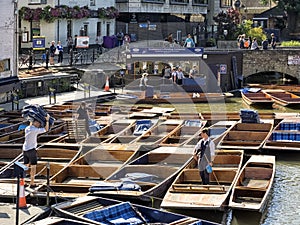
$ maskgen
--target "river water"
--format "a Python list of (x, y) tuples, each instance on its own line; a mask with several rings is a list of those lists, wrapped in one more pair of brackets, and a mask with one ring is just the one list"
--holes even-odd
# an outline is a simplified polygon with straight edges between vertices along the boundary
[[(300, 181), (300, 153), (292, 152), (276, 152), (276, 173), (274, 182), (268, 205), (263, 213), (257, 213), (245, 211), (230, 211), (225, 214), (220, 214), (220, 212), (199, 212), (192, 216), (194, 216), (220, 223), (228, 225), (275, 225), (279, 224), (300, 225), (300, 187), (299, 189)], [(155, 105), (162, 107), (174, 107), (179, 112), (205, 112), (209, 111), (214, 112), (238, 112), (242, 109), (249, 108), (249, 106), (245, 105), (241, 99), (242, 98), (232, 98), (225, 103), (197, 104), (172, 104), (174, 105), (167, 104)], [(260, 112), (270, 112), (281, 113), (285, 112), (296, 113), (300, 112), (300, 109), (293, 109), (275, 106), (275, 108), (264, 109), (251, 108)]]

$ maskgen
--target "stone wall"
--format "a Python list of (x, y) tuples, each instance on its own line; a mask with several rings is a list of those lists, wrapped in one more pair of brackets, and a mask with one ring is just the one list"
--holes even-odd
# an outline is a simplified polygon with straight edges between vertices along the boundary
[[(244, 77), (260, 72), (269, 71), (274, 71), (284, 73), (295, 77), (300, 81), (300, 49), (295, 48), (291, 49), (285, 48), (279, 48), (275, 50), (261, 50), (257, 51), (247, 50), (243, 50), (243, 67), (242, 69)], [(293, 64), (291, 61), (292, 56), (295, 59)]]

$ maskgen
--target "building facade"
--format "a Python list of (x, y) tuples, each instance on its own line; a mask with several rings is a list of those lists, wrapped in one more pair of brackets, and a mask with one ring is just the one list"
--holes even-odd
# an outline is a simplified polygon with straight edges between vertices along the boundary
[[(32, 48), (32, 40), (34, 36), (41, 36), (45, 37), (45, 43), (48, 48), (52, 40), (56, 41), (61, 41), (62, 45), (66, 47), (68, 37), (72, 35), (73, 39), (75, 35), (82, 36), (88, 36), (90, 44), (96, 44), (96, 38), (100, 36), (110, 36), (115, 34), (115, 19), (116, 15), (111, 15), (114, 13), (115, 1), (111, 0), (102, 1), (96, 0), (30, 0), (26, 1), (19, 1), (18, 7), (21, 12), (19, 29), (21, 33), (25, 33), (28, 35), (28, 39), (20, 42), (19, 48)], [(31, 17), (26, 17), (26, 13), (30, 14), (27, 11), (31, 12)], [(49, 13), (45, 20), (45, 13), (49, 12)]]
[(17, 54), (18, 35), (17, 29), (18, 25), (17, 14), (18, 14), (17, 5), (16, 1), (2, 1), (0, 9), (1, 18), (0, 23), (1, 34), (0, 39), (0, 47), (1, 51), (0, 58), (0, 82), (1, 88), (0, 97), (0, 101), (7, 101), (11, 96), (12, 92), (14, 92), (18, 89), (19, 85), (18, 79), (17, 60), (18, 55)]

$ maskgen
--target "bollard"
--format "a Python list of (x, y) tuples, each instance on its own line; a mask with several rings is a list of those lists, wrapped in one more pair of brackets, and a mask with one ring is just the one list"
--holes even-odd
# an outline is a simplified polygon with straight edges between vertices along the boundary
[(54, 88), (49, 88), (49, 104), (52, 104), (52, 98), (53, 100), (53, 104), (57, 103), (56, 102), (56, 93)]
[(28, 69), (31, 70), (32, 69), (33, 59), (33, 52), (31, 51), (30, 50), (29, 63)]
[(48, 69), (49, 57), (49, 51), (47, 49), (46, 54), (46, 67), (44, 68)]

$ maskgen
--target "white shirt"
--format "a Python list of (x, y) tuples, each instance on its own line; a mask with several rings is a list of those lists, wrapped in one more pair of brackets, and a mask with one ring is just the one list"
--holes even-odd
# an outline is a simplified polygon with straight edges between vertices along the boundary
[(37, 147), (37, 135), (42, 133), (46, 132), (46, 129), (44, 128), (38, 128), (32, 125), (25, 127), (25, 140), (23, 146), (23, 151), (27, 151), (29, 150)]
[(194, 155), (198, 149), (201, 149), (201, 145), (203, 141), (204, 141), (206, 145), (207, 140), (208, 141), (210, 141), (210, 142), (209, 146), (211, 155), (211, 157), (215, 156), (215, 145), (213, 141), (211, 141), (210, 140), (210, 138), (209, 138), (206, 140), (201, 139), (200, 142), (199, 140), (194, 149)]

